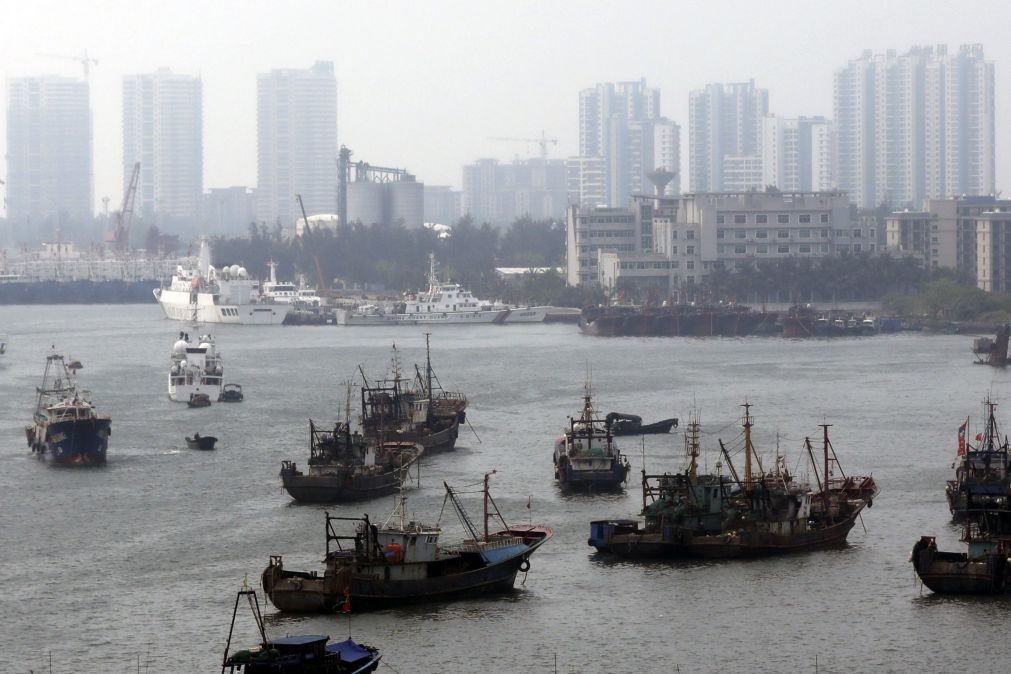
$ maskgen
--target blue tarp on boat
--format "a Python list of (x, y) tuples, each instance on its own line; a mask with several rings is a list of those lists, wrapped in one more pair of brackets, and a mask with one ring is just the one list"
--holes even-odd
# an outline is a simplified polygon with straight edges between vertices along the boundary
[(340, 642), (327, 644), (326, 649), (328, 653), (338, 652), (342, 660), (346, 662), (353, 662), (368, 657), (373, 656), (371, 652), (363, 648), (351, 639)]

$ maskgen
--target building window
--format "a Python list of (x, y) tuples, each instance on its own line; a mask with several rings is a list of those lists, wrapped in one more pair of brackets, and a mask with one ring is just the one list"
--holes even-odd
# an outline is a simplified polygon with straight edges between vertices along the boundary
[(875, 231), (874, 229), (870, 229), (868, 232), (868, 237), (873, 239), (874, 237), (875, 239)]
[(756, 232), (756, 238), (761, 239), (767, 239), (768, 237), (768, 232), (763, 230), (760, 230)]
[(788, 254), (789, 252), (789, 246), (787, 245), (782, 245), (778, 246), (778, 253), (783, 254)]
[(777, 237), (780, 239), (784, 239), (789, 238), (789, 231), (785, 230), (779, 230), (777, 233)]
[(861, 231), (862, 230), (856, 229), (852, 231), (852, 237), (855, 238), (861, 238)]
[(768, 218), (767, 214), (756, 214), (756, 224), (768, 224)]
[(686, 254), (691, 256), (695, 254), (695, 247), (693, 246), (686, 246)]
[(725, 223), (725, 219), (724, 215), (721, 214), (716, 216), (716, 223), (719, 224), (723, 224)]
[(800, 214), (799, 217), (799, 223), (802, 224), (810, 224), (811, 220), (811, 218), (810, 214)]
[(759, 254), (767, 254), (768, 250), (768, 246), (766, 245), (758, 245), (756, 248), (756, 252)]
[(802, 238), (810, 238), (810, 230), (804, 229), (800, 230), (799, 231), (799, 237)]
[(828, 238), (828, 230), (824, 229), (822, 230), (821, 231), (821, 238)]
[(734, 223), (737, 224), (746, 224), (746, 216), (742, 214), (738, 214), (734, 216)]
[(675, 260), (671, 262), (671, 268), (674, 269), (678, 269), (680, 266), (680, 261)]
[(725, 230), (721, 229), (720, 229), (718, 230), (717, 231), (717, 239), (724, 239), (725, 237)]
[(735, 246), (734, 250), (735, 254), (745, 254), (746, 252), (746, 246), (740, 245), (739, 246)]
[(802, 253), (810, 253), (811, 249), (810, 245), (802, 245), (800, 246), (799, 247), (799, 252)]
[(695, 265), (694, 261), (687, 261), (686, 265), (686, 269), (690, 270), (694, 270), (695, 266)]
[(675, 240), (675, 242), (678, 238), (678, 232), (677, 230), (673, 230), (672, 233), (672, 240)]
[(821, 247), (821, 252), (824, 253), (828, 253), (828, 248), (829, 248), (827, 244), (822, 244)]
[(686, 280), (687, 285), (694, 285), (695, 281), (695, 277), (693, 276), (688, 276), (687, 275)]
[(829, 214), (827, 213), (821, 213), (820, 216), (820, 222), (823, 224), (827, 224), (829, 221)]
[(686, 239), (689, 240), (694, 240), (695, 238), (695, 234), (694, 230), (690, 230), (686, 232)]
[(745, 230), (736, 230), (735, 233), (735, 238), (740, 239), (745, 239), (747, 236), (747, 231)]
[(673, 245), (671, 248), (671, 254), (673, 255), (677, 255), (678, 253), (678, 247), (677, 245)]
[(857, 243), (856, 242), (853, 246), (853, 251), (856, 252), (860, 252), (861, 250), (861, 244)]
[(777, 214), (777, 220), (778, 224), (790, 224), (790, 218), (789, 214)]

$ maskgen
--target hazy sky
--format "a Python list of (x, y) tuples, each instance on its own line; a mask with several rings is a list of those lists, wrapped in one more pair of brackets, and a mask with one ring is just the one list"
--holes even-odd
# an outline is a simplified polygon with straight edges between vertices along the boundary
[[(554, 158), (576, 153), (578, 144), (578, 91), (599, 82), (644, 78), (661, 91), (663, 112), (682, 126), (682, 185), (686, 188), (688, 92), (707, 83), (750, 80), (770, 91), (770, 112), (786, 116), (832, 114), (832, 74), (865, 49), (904, 51), (914, 45), (981, 43), (996, 66), (997, 186), (1003, 189), (1011, 175), (1010, 133), (1002, 129), (1011, 110), (1011, 2), (907, 2), (851, 0), (840, 2), (483, 2), (301, 2), (146, 0), (92, 2), (2, 0), (0, 16), (0, 67), (5, 77), (45, 74), (81, 75), (80, 63), (41, 54), (88, 54), (99, 62), (91, 68), (96, 204), (109, 195), (114, 209), (122, 197), (121, 76), (165, 67), (204, 79), (204, 188), (256, 184), (256, 74), (276, 68), (307, 67), (317, 60), (333, 60), (338, 80), (338, 142), (350, 146), (356, 159), (409, 169), (427, 184), (461, 185), (461, 165), (480, 157), (507, 159), (537, 155), (538, 145), (490, 140), (495, 136), (534, 137), (543, 131), (560, 142), (549, 150)], [(4, 85), (0, 124), (6, 130), (6, 89)], [(0, 137), (0, 151), (6, 151), (6, 134)]]

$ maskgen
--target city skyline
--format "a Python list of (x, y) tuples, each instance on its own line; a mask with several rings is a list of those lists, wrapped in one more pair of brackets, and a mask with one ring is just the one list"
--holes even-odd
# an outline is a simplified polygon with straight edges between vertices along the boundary
[[(54, 58), (40, 54), (89, 54), (92, 116), (94, 121), (94, 211), (99, 212), (103, 195), (116, 205), (122, 197), (121, 77), (166, 67), (201, 78), (204, 92), (204, 188), (256, 185), (256, 74), (282, 68), (304, 68), (319, 60), (333, 60), (340, 94), (341, 125), (338, 141), (374, 163), (406, 167), (425, 183), (462, 187), (462, 166), (480, 158), (523, 159), (538, 156), (537, 143), (494, 141), (495, 136), (535, 137), (542, 131), (559, 140), (548, 156), (561, 159), (578, 154), (578, 92), (599, 82), (645, 79), (663, 94), (661, 114), (687, 129), (689, 92), (710, 83), (754, 80), (770, 92), (770, 112), (783, 117), (832, 116), (833, 76), (865, 50), (905, 52), (914, 46), (944, 44), (954, 51), (963, 43), (980, 43), (997, 70), (997, 190), (1001, 190), (1011, 172), (1011, 152), (1003, 152), (1002, 118), (1011, 107), (1011, 92), (1000, 86), (1001, 69), (1011, 62), (1011, 47), (1001, 40), (1000, 22), (979, 21), (979, 15), (997, 16), (1004, 10), (998, 3), (972, 5), (971, 13), (952, 4), (931, 5), (929, 12), (909, 2), (881, 8), (866, 2), (822, 6), (785, 3), (782, 11), (798, 26), (824, 26), (826, 30), (797, 31), (784, 41), (781, 23), (772, 23), (763, 9), (742, 4), (729, 8), (696, 8), (689, 14), (653, 2), (616, 7), (601, 3), (587, 6), (574, 29), (567, 8), (519, 3), (496, 9), (454, 2), (417, 6), (323, 8), (297, 3), (282, 12), (267, 3), (223, 4), (204, 8), (185, 2), (168, 9), (152, 3), (112, 3), (101, 10), (59, 3), (19, 8), (0, 49), (6, 79), (50, 73), (81, 77), (83, 65), (72, 58)], [(637, 21), (646, 11), (655, 19), (640, 27), (633, 43), (621, 38), (621, 27)], [(678, 25), (679, 49), (670, 49), (664, 26)], [(707, 47), (714, 39), (735, 45), (727, 54)], [(556, 58), (543, 59), (544, 44), (560, 44)], [(687, 183), (687, 147), (681, 151), (682, 186)], [(6, 90), (0, 114), (6, 119)], [(830, 25), (834, 39), (823, 39)], [(389, 47), (393, 56), (378, 54)]]

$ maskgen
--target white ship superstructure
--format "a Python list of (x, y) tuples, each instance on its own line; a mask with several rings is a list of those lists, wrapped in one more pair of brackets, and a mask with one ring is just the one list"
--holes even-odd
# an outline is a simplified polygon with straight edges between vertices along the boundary
[(168, 381), (168, 391), (170, 399), (181, 402), (188, 402), (194, 394), (205, 394), (212, 400), (219, 400), (223, 387), (223, 366), (221, 356), (211, 335), (202, 335), (196, 344), (191, 342), (187, 333), (180, 332), (178, 340), (174, 343), (171, 354)]
[(196, 269), (179, 265), (168, 287), (155, 289), (154, 294), (168, 319), (206, 323), (222, 323), (260, 325), (280, 325), (292, 308), (290, 304), (265, 303), (260, 295), (258, 282), (250, 278), (245, 268), (238, 265), (225, 266), (219, 269), (210, 264), (210, 250), (207, 240), (202, 240)]
[(276, 263), (271, 260), (269, 263), (270, 274), (269, 281), (265, 281), (261, 287), (261, 295), (264, 300), (284, 304), (292, 304), (298, 300), (298, 290), (293, 282), (278, 282), (276, 276)]

